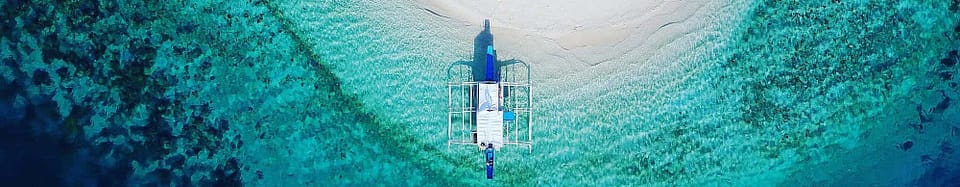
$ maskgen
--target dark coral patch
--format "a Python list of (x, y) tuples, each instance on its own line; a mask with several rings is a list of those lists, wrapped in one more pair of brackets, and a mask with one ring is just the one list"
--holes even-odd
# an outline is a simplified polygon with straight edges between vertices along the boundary
[(212, 182), (213, 186), (241, 186), (242, 184), (240, 180), (241, 172), (239, 164), (236, 158), (231, 158), (223, 165), (218, 166), (212, 173), (214, 177), (214, 181), (208, 181)]
[(956, 63), (956, 59), (948, 58), (943, 58), (945, 59), (941, 59), (940, 63), (945, 66), (950, 67), (954, 66)]
[(165, 161), (166, 164), (172, 167), (181, 167), (185, 162), (186, 158), (182, 155), (177, 154), (177, 155), (172, 156), (167, 158)]
[(905, 142), (900, 145), (899, 148), (905, 151), (910, 149), (912, 148), (914, 144), (913, 142), (908, 140), (908, 141)]
[[(960, 0), (952, 0), (952, 2), (949, 8), (949, 10), (955, 12), (959, 9), (960, 9)], [(958, 28), (960, 28), (959, 26)]]
[(951, 98), (947, 96), (945, 92), (943, 91), (941, 91), (942, 96), (943, 98), (931, 111), (935, 113), (942, 113), (947, 109), (949, 108), (951, 100)]
[(41, 85), (41, 84), (45, 85), (49, 85), (52, 82), (50, 77), (49, 73), (43, 70), (39, 70), (39, 69), (34, 71), (33, 76), (32, 82), (36, 85)]
[(933, 158), (929, 155), (922, 155), (921, 158), (921, 162), (924, 163), (931, 163), (933, 162)]
[(70, 76), (69, 71), (70, 70), (65, 67), (61, 67), (55, 71), (59, 76), (61, 79), (66, 78)]
[(951, 80), (953, 77), (953, 73), (951, 72), (943, 72), (939, 73), (939, 75), (941, 79), (946, 81), (947, 80)]
[(176, 32), (179, 34), (187, 34), (192, 33), (198, 29), (196, 28), (200, 25), (199, 24), (191, 23), (185, 23), (181, 24), (177, 27)]
[(924, 111), (922, 105), (917, 105), (916, 109), (918, 113), (919, 117), (921, 123), (925, 123), (933, 121), (932, 120), (931, 118), (924, 114)]

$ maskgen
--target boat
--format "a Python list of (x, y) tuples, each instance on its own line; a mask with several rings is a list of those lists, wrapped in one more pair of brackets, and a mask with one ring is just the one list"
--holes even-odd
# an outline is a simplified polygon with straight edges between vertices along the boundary
[(500, 61), (493, 43), (493, 37), (490, 31), (490, 20), (484, 20), (483, 29), (475, 40), (475, 56), (473, 61), (459, 62), (451, 64), (447, 71), (448, 113), (447, 139), (448, 151), (452, 145), (463, 145), (476, 146), (484, 156), (484, 163), (487, 173), (487, 179), (493, 179), (495, 153), (507, 147), (515, 147), (526, 148), (532, 154), (533, 140), (533, 93), (530, 74), (531, 70), (529, 64), (517, 59)]

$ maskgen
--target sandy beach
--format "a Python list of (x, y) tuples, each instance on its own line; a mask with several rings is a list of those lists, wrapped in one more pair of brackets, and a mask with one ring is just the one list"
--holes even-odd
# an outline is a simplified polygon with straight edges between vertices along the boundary
[[(674, 1), (652, 0), (643, 1), (611, 0), (585, 4), (581, 2), (569, 0), (559, 1), (462, 1), (420, 0), (417, 5), (422, 9), (437, 16), (462, 25), (468, 29), (477, 29), (483, 20), (489, 18), (499, 51), (507, 58), (518, 58), (536, 65), (541, 76), (548, 79), (563, 75), (590, 69), (602, 64), (640, 63), (649, 60), (668, 44), (674, 42), (688, 34), (704, 31), (717, 21), (718, 13), (724, 6), (708, 5), (709, 1)], [(682, 49), (671, 49), (675, 52)]]

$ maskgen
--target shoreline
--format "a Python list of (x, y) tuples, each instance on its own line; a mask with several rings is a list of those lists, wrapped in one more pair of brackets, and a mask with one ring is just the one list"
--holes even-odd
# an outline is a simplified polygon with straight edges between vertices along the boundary
[[(469, 2), (430, 0), (421, 0), (411, 4), (424, 11), (422, 16), (438, 16), (425, 19), (440, 20), (461, 34), (461, 38), (472, 38), (480, 29), (484, 15), (491, 15), (491, 29), (501, 60), (516, 58), (527, 62), (533, 70), (532, 78), (539, 93), (554, 93), (539, 99), (543, 107), (560, 109), (564, 102), (591, 102), (597, 97), (629, 87), (652, 91), (657, 94), (647, 97), (656, 98), (671, 95), (687, 78), (695, 77), (704, 70), (705, 60), (715, 54), (708, 53), (724, 48), (750, 4), (737, 1), (713, 2), (677, 2), (660, 0), (632, 3), (598, 5), (578, 13), (564, 14), (560, 11), (584, 5), (570, 1), (560, 1), (538, 11), (545, 3), (524, 6), (510, 4), (482, 5), (477, 2)], [(523, 14), (551, 15), (551, 19), (543, 20), (523, 16)], [(590, 17), (577, 17), (583, 14), (596, 14)], [(561, 20), (577, 20), (577, 22), (565, 22)], [(538, 21), (554, 21), (544, 23)]]
[[(524, 60), (538, 65), (547, 78), (575, 72), (607, 63), (620, 64), (620, 65), (644, 62), (657, 54), (657, 50), (685, 35), (703, 29), (710, 15), (702, 13), (708, 2), (670, 2), (664, 1), (599, 3), (593, 7), (579, 8), (583, 4), (572, 1), (546, 3), (504, 2), (484, 4), (477, 2), (469, 2), (430, 0), (421, 0), (416, 3), (419, 8), (456, 25), (462, 25), (466, 31), (480, 26), (486, 17), (492, 21), (491, 29), (496, 39), (497, 47), (506, 57), (526, 58)], [(639, 54), (637, 59), (624, 59), (635, 54)]]
[(583, 90), (595, 94), (614, 85), (631, 84), (612, 75), (645, 75), (646, 79), (662, 79), (666, 77), (689, 76), (694, 72), (685, 72), (684, 68), (672, 68), (691, 65), (682, 58), (700, 54), (695, 51), (711, 51), (705, 48), (721, 47), (726, 44), (714, 44), (730, 36), (738, 20), (742, 19), (746, 3), (726, 2), (681, 2), (657, 0), (640, 2), (620, 1), (606, 1), (587, 8), (578, 8), (585, 5), (575, 1), (563, 1), (550, 3), (532, 2), (504, 2), (490, 3), (431, 0), (419, 0), (411, 4), (422, 11), (424, 16), (436, 16), (428, 19), (440, 20), (450, 26), (465, 38), (471, 38), (479, 31), (485, 16), (491, 19), (491, 31), (502, 60), (517, 58), (529, 63), (533, 69), (533, 80), (538, 83), (541, 93), (557, 93), (563, 95), (572, 90)]

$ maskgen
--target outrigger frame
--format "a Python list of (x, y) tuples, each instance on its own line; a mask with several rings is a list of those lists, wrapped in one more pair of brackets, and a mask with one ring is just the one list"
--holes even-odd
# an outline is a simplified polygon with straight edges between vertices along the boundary
[[(502, 99), (502, 106), (504, 111), (512, 111), (515, 115), (515, 119), (511, 121), (504, 121), (503, 145), (510, 145), (528, 148), (531, 153), (533, 145), (533, 92), (530, 65), (520, 60), (512, 60), (504, 61), (500, 67), (501, 79), (498, 83), (499, 89), (510, 94)], [(479, 85), (486, 82), (476, 82), (471, 79), (472, 73), (467, 70), (461, 70), (455, 75), (450, 72), (453, 67), (447, 71), (448, 113), (447, 140), (448, 150), (453, 145), (475, 145), (482, 149), (480, 143), (476, 141), (477, 129), (477, 122), (476, 118), (477, 108), (474, 102), (477, 98)], [(527, 76), (513, 76), (513, 71), (519, 71), (514, 66), (522, 65)], [(521, 125), (522, 121), (526, 123), (523, 130)]]

